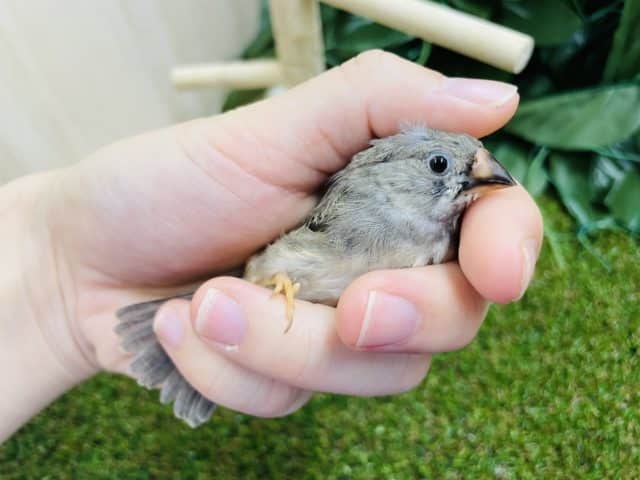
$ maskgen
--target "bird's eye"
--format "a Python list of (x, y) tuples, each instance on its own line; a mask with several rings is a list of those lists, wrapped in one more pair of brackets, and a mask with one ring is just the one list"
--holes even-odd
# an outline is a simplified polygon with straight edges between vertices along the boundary
[(434, 154), (429, 157), (428, 162), (430, 168), (433, 172), (437, 174), (441, 174), (445, 172), (449, 165), (449, 160), (445, 155), (441, 154)]

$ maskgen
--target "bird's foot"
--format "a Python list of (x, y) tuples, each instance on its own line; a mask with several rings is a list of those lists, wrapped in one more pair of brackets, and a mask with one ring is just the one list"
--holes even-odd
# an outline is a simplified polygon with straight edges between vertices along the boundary
[(286, 333), (290, 330), (293, 321), (295, 304), (294, 305), (295, 295), (298, 291), (300, 287), (300, 283), (295, 283), (284, 273), (279, 273), (261, 282), (259, 284), (266, 287), (273, 286), (273, 296), (284, 294), (286, 302), (286, 314), (287, 324), (284, 333)]

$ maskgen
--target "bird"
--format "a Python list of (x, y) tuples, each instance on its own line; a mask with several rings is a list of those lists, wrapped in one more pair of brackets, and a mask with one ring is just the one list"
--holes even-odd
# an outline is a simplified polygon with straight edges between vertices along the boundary
[[(247, 260), (242, 277), (246, 280), (265, 287), (273, 287), (274, 294), (284, 296), (285, 334), (293, 324), (295, 298), (334, 306), (345, 288), (358, 276), (373, 270), (427, 266), (455, 260), (457, 253), (461, 219), (466, 208), (479, 197), (497, 189), (514, 186), (515, 180), (478, 139), (464, 133), (448, 132), (421, 125), (404, 125), (396, 134), (372, 140), (367, 148), (354, 155), (347, 165), (328, 179), (319, 193), (320, 200), (303, 222)], [(160, 388), (160, 402), (173, 403), (174, 415), (192, 427), (197, 427), (210, 419), (216, 405), (193, 388), (179, 372), (156, 338), (153, 329), (154, 316), (159, 307), (170, 298), (192, 299), (193, 292), (182, 295), (127, 306), (116, 311), (118, 322), (115, 329), (120, 338), (122, 348), (134, 356), (131, 369), (139, 384), (148, 388)]]

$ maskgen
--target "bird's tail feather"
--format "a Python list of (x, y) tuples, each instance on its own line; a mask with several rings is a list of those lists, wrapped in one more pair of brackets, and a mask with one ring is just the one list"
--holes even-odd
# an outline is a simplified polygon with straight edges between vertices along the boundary
[(115, 328), (115, 332), (120, 336), (122, 348), (127, 352), (134, 354), (134, 359), (131, 365), (131, 369), (139, 384), (147, 388), (161, 388), (160, 401), (164, 404), (174, 401), (173, 410), (175, 416), (183, 420), (189, 425), (194, 428), (209, 420), (216, 407), (214, 403), (205, 398), (187, 382), (177, 369), (158, 341), (153, 330), (153, 322), (155, 314), (161, 305), (172, 298), (192, 299), (193, 293), (126, 306), (117, 311), (116, 315), (119, 321)]

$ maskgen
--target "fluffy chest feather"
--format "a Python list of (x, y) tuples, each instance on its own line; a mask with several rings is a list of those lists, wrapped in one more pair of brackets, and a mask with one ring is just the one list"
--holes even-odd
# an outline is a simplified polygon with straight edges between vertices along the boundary
[(441, 263), (454, 257), (456, 238), (455, 226), (438, 224), (424, 220), (417, 220), (415, 216), (394, 216), (394, 221), (384, 220), (363, 214), (355, 218), (358, 224), (340, 225), (336, 221), (328, 231), (313, 231), (305, 225), (287, 234), (248, 262), (245, 277), (252, 282), (284, 271), (294, 281), (300, 284), (298, 298), (330, 304), (334, 304), (348, 284), (360, 275), (373, 270), (413, 267)]

